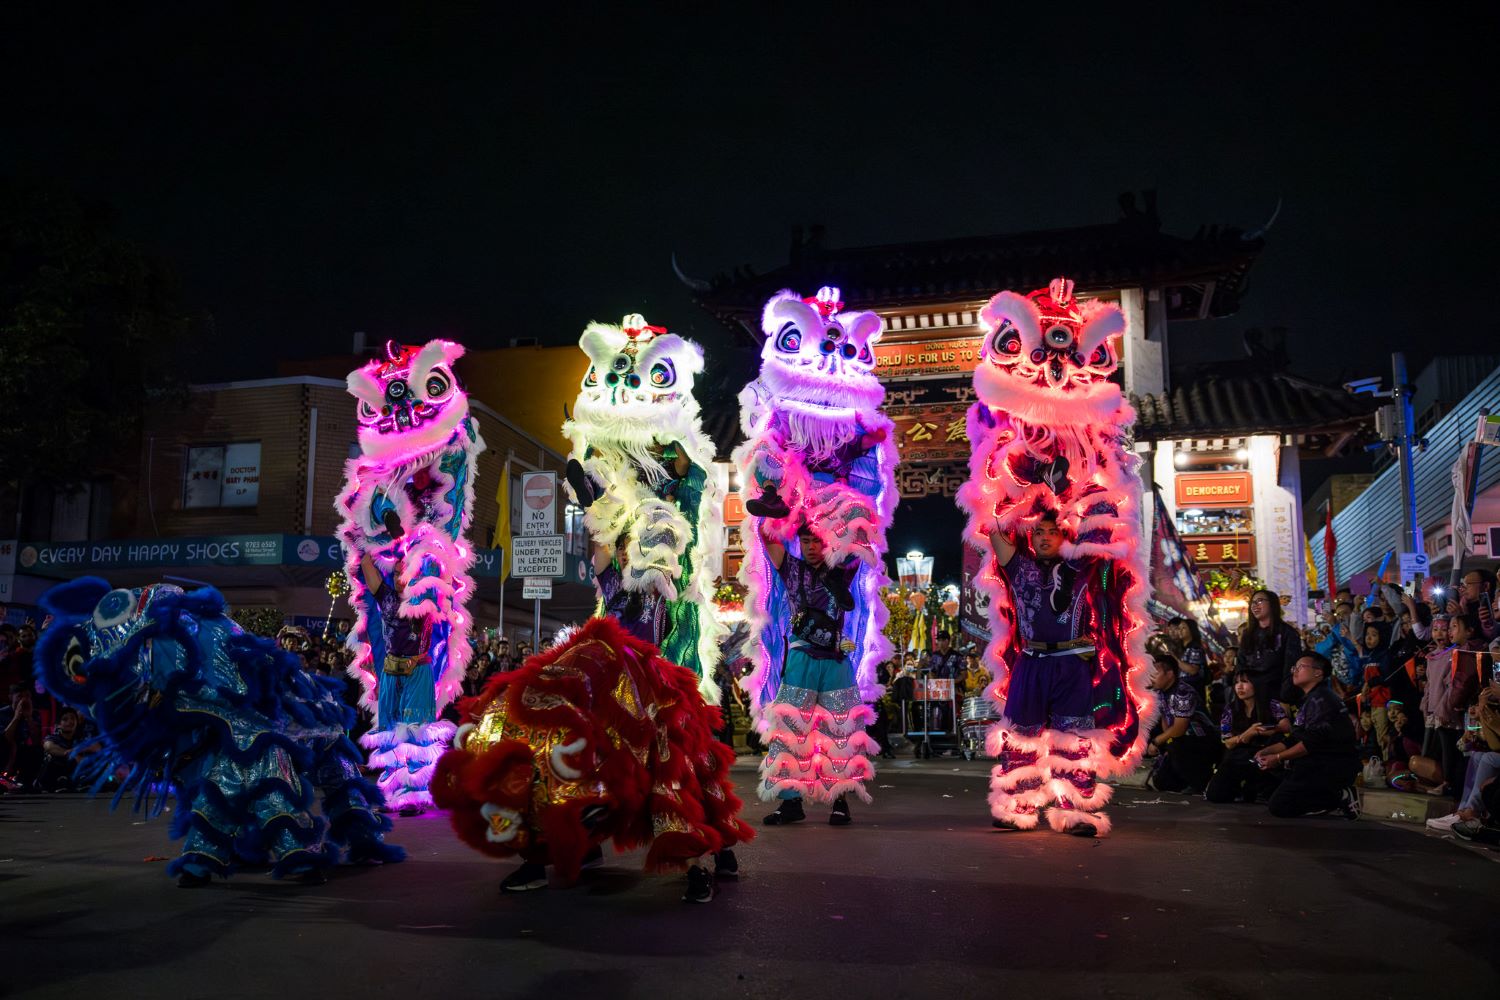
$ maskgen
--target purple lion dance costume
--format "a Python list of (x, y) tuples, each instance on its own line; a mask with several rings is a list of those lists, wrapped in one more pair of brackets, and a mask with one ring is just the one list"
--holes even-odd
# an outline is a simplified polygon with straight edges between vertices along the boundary
[(348, 669), (362, 684), (361, 706), (376, 714), (376, 727), (360, 741), (370, 752), (369, 765), (382, 771), (379, 784), (388, 806), (411, 813), (432, 804), (428, 788), (437, 760), (450, 742), (456, 727), (438, 719), (440, 711), (458, 695), (471, 652), (468, 640), (470, 620), (463, 607), (474, 586), (467, 572), (475, 559), (465, 535), (470, 523), (477, 456), (484, 446), (451, 366), (464, 352), (457, 343), (437, 339), (419, 347), (387, 343), (385, 356), (348, 375), (349, 391), (357, 398), (361, 455), (347, 462), (345, 488), (336, 501), (356, 623), (349, 639), (357, 655)]
[(741, 421), (747, 439), (732, 456), (747, 490), (753, 483), (761, 494), (748, 502), (740, 580), (746, 589), (751, 672), (742, 682), (769, 750), (761, 769), (760, 798), (783, 800), (770, 824), (800, 820), (802, 798), (834, 802), (834, 823), (848, 822), (846, 793), (871, 801), (865, 784), (875, 773), (869, 757), (880, 749), (863, 729), (875, 718), (871, 704), (880, 696), (875, 667), (891, 653), (883, 631), (888, 615), (880, 591), (889, 583), (884, 566), (885, 534), (898, 499), (894, 475), (898, 458), (891, 421), (880, 411), (885, 391), (876, 376), (873, 347), (882, 333), (881, 319), (872, 312), (843, 313), (838, 288), (823, 288), (811, 299), (782, 290), (764, 306), (761, 373), (740, 393)]
[(1103, 811), (1112, 790), (1098, 779), (1129, 770), (1139, 761), (1157, 703), (1145, 686), (1145, 577), (1140, 541), (1139, 504), (1141, 485), (1127, 435), (1135, 415), (1110, 377), (1118, 362), (1110, 338), (1126, 330), (1125, 316), (1113, 303), (1076, 301), (1071, 280), (1059, 279), (1027, 296), (1001, 291), (979, 313), (985, 335), (973, 383), (978, 399), (969, 409), (970, 479), (958, 490), (957, 503), (969, 515), (964, 541), (987, 555), (975, 583), (987, 597), (991, 638), (984, 661), (996, 679), (987, 691), (1003, 714), (988, 736), (987, 751), (999, 761), (992, 771), (990, 803), (996, 826), (1009, 830), (1033, 829), (1044, 814), (1051, 829), (1092, 836), (1108, 834), (1111, 822)]

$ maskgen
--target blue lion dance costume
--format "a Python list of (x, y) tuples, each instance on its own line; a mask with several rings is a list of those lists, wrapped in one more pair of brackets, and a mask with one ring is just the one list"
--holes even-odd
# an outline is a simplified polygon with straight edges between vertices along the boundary
[[(99, 728), (101, 751), (80, 760), (78, 778), (98, 790), (120, 771), (126, 771), (112, 804), (133, 792), (136, 807), (155, 817), (166, 808), (169, 792), (178, 798), (170, 837), (184, 840), (180, 856), (167, 867), (183, 886), (206, 884), (214, 874), (227, 877), (240, 865), (272, 865), (272, 876), (296, 875), (317, 882), (323, 869), (340, 861), (394, 862), (406, 856), (400, 848), (382, 842), (391, 822), (375, 811), (381, 800), (379, 789), (361, 776), (359, 754), (345, 733), (355, 716), (342, 702), (339, 682), (306, 673), (297, 657), (263, 638), (249, 634), (226, 615), (224, 598), (211, 587), (188, 593), (170, 585), (114, 590), (102, 579), (87, 577), (53, 588), (41, 602), (54, 619), (37, 642), (35, 676), (55, 696), (80, 710)], [(322, 793), (322, 816), (311, 813), (315, 790)]]

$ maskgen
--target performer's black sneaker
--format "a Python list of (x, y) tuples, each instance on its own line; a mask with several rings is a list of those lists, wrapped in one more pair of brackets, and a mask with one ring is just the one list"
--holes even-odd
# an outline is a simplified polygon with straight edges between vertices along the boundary
[(421, 815), (425, 811), (424, 807), (417, 805), (410, 805), (399, 808), (398, 815), (401, 817), (409, 818)]
[(1096, 838), (1098, 832), (1095, 826), (1086, 822), (1080, 822), (1067, 828), (1066, 832), (1070, 835), (1082, 838)]
[(763, 823), (768, 826), (787, 825), (805, 820), (806, 818), (802, 798), (783, 799), (777, 810), (764, 818)]
[(586, 509), (598, 498), (592, 482), (580, 463), (575, 459), (569, 459), (565, 467), (565, 479), (574, 492), (579, 507)]
[(306, 886), (320, 886), (326, 884), (328, 880), (326, 873), (320, 868), (314, 867), (305, 870), (296, 875), (295, 879), (298, 884)]
[(1362, 810), (1362, 803), (1357, 789), (1353, 786), (1348, 786), (1341, 791), (1340, 811), (1345, 818), (1352, 820), (1356, 820), (1360, 818)]
[(852, 818), (845, 796), (839, 796), (833, 804), (828, 821), (831, 826), (844, 826), (852, 824)]
[(713, 879), (704, 867), (694, 864), (687, 871), (687, 888), (682, 898), (684, 902), (699, 903), (709, 903), (715, 895)]
[(601, 845), (594, 845), (584, 856), (580, 865), (580, 870), (588, 870), (600, 868), (604, 865), (604, 859)]
[(178, 888), (199, 888), (209, 886), (212, 882), (212, 876), (208, 874), (199, 875), (184, 869), (179, 875), (176, 883)]
[(736, 856), (732, 849), (724, 848), (715, 853), (715, 865), (714, 874), (717, 879), (728, 880), (734, 880), (738, 878), (739, 868)]
[(997, 830), (1005, 832), (1022, 832), (1023, 828), (1010, 820), (996, 818), (992, 820), (992, 827)]
[(778, 493), (775, 486), (768, 484), (763, 487), (760, 496), (745, 502), (745, 508), (747, 512), (754, 516), (766, 519), (779, 519), (787, 517), (790, 513), (790, 509)]
[(500, 883), (500, 891), (507, 894), (524, 892), (546, 888), (548, 883), (546, 870), (543, 865), (531, 862), (524, 862)]

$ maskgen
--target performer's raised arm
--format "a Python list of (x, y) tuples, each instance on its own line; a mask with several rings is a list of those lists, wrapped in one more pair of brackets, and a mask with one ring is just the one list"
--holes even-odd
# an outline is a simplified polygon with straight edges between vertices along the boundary
[(378, 594), (384, 585), (384, 579), (368, 553), (361, 556), (360, 565), (361, 572), (367, 587), (371, 593)]
[(1004, 567), (1011, 561), (1017, 550), (1017, 545), (1015, 540), (997, 528), (991, 531), (989, 536), (996, 558), (997, 566)]
[(627, 535), (621, 534), (615, 547), (601, 542), (596, 542), (593, 546), (591, 558), (593, 569), (596, 577), (602, 573), (612, 562), (616, 548), (622, 548), (627, 539)]
[(769, 533), (763, 524), (760, 529), (762, 539), (764, 543), (767, 557), (773, 566), (779, 571), (782, 567), (786, 554), (786, 549), (784, 543)]

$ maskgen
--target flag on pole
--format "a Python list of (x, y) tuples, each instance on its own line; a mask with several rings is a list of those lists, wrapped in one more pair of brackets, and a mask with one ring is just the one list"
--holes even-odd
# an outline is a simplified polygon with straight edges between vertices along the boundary
[(1323, 543), (1325, 559), (1325, 589), (1330, 599), (1336, 596), (1338, 590), (1335, 566), (1335, 559), (1337, 544), (1332, 522), (1331, 497), (1325, 508), (1325, 530)]
[(496, 525), (491, 547), (501, 551), (500, 581), (502, 586), (507, 578), (509, 562), (511, 539), (510, 462), (508, 457), (502, 470), (496, 496), (499, 509)]
[(1473, 476), (1474, 457), (1477, 452), (1478, 445), (1470, 441), (1461, 448), (1451, 471), (1451, 479), (1454, 493), (1450, 514), (1450, 522), (1452, 530), (1454, 565), (1459, 566), (1466, 553), (1473, 551), (1472, 532), (1469, 505), (1470, 487)]

